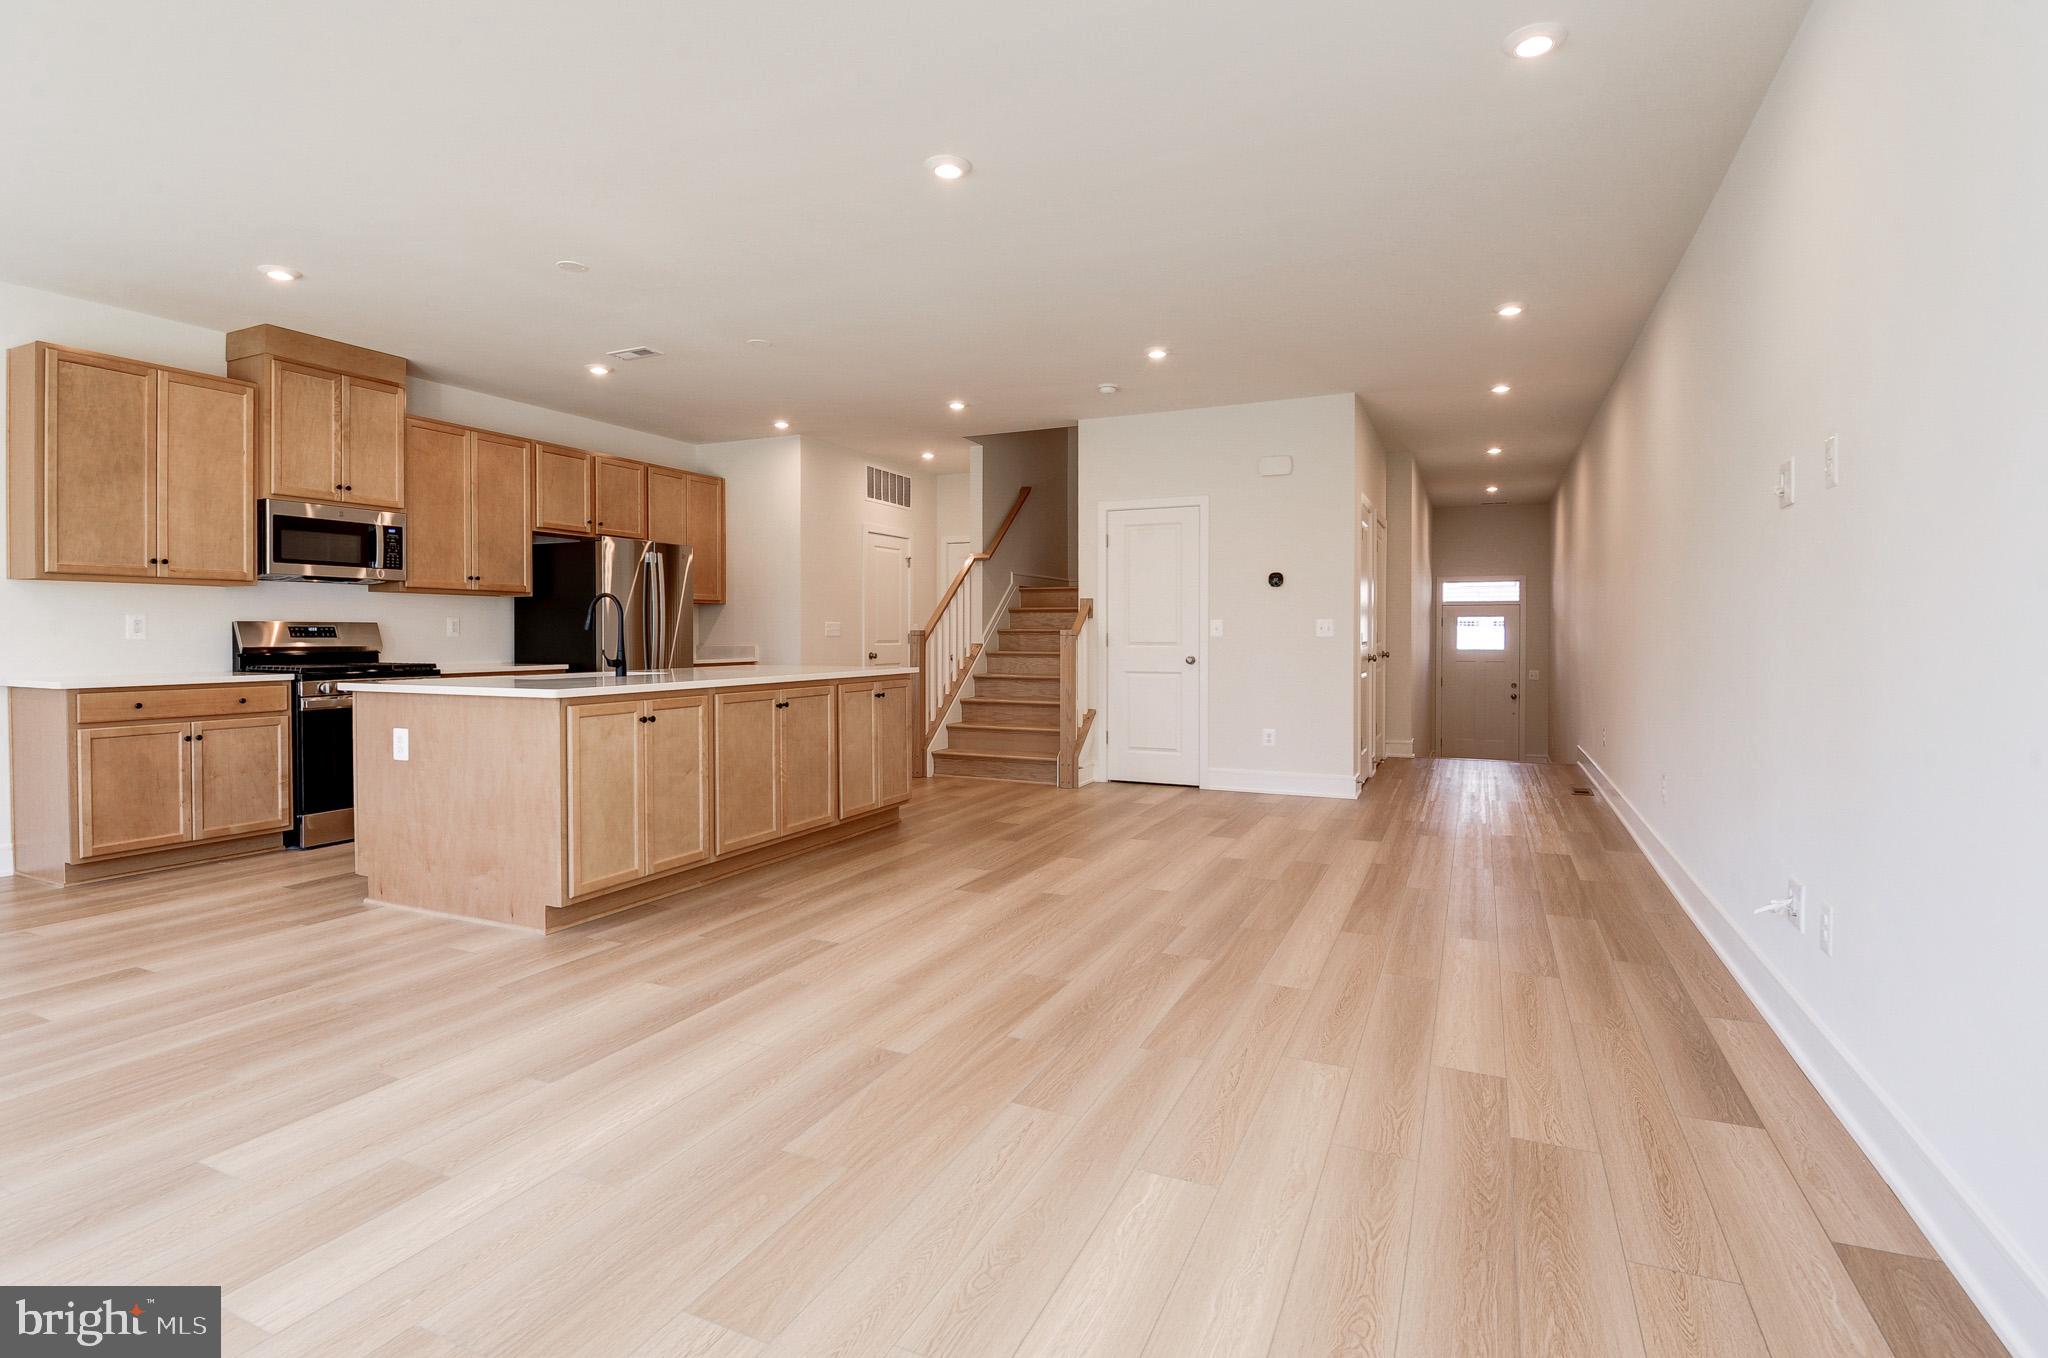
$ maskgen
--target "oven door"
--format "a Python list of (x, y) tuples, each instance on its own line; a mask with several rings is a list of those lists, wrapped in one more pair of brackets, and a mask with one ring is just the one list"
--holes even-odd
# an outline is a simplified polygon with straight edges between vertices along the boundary
[(399, 581), (404, 579), (402, 546), (404, 513), (268, 498), (262, 502), (261, 524), (263, 565), (262, 576), (267, 579), (366, 581)]
[(294, 719), (293, 773), (295, 822), (289, 842), (300, 849), (353, 840), (353, 698), (348, 695), (301, 698)]

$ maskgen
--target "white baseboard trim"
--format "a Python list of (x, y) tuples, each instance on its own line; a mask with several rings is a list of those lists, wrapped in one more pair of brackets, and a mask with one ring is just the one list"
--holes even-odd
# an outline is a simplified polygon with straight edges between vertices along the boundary
[(1893, 1190), (2015, 1358), (2048, 1358), (2048, 1283), (1997, 1221), (1820, 1018), (1805, 1005), (1766, 958), (1749, 944), (1731, 913), (1708, 893), (1599, 765), (1580, 746), (1577, 758), (1666, 884), (1832, 1110)]
[(1381, 754), (1381, 758), (1415, 758), (1414, 738), (1396, 740), (1392, 739), (1385, 741)]
[(0, 842), (0, 877), (10, 876), (14, 875), (14, 858), (11, 842)]
[(1358, 796), (1358, 782), (1354, 774), (1324, 774), (1281, 772), (1262, 770), (1211, 767), (1205, 771), (1200, 785), (1203, 790), (1210, 790), (1353, 799)]

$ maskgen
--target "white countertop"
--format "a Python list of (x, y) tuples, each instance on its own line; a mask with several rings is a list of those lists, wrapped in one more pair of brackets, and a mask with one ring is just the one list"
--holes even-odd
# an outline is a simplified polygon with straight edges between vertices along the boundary
[(344, 691), (363, 693), (420, 693), (454, 696), (561, 699), (615, 695), (624, 697), (649, 693), (821, 682), (915, 674), (914, 667), (857, 667), (810, 665), (757, 665), (746, 667), (699, 668), (636, 672), (619, 679), (607, 672), (581, 672), (573, 674), (397, 679), (340, 685)]
[(51, 690), (84, 690), (126, 688), (192, 686), (222, 684), (289, 683), (293, 676), (279, 673), (190, 673), (176, 674), (65, 676), (29, 678), (11, 678), (6, 681), (8, 687)]

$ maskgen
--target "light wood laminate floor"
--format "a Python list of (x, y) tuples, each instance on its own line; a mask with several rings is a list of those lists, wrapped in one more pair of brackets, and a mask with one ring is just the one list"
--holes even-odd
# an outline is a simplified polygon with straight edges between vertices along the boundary
[(1358, 803), (1110, 785), (1069, 792), (1006, 782), (925, 782), (900, 828), (547, 939), (363, 905), (347, 848), (267, 857), (64, 891), (0, 881), (0, 1276), (18, 1282), (223, 1284), (229, 1353), (897, 1358), (1560, 1355), (1966, 1358), (2002, 1352), (1926, 1242), (1599, 801), (1571, 795), (1572, 769), (1483, 762), (1393, 760)]

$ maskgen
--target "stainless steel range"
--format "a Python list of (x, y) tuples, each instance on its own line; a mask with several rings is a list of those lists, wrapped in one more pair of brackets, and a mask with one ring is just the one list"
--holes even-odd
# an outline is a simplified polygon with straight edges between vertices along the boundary
[(436, 664), (380, 662), (381, 632), (376, 622), (335, 622), (238, 621), (233, 624), (234, 671), (293, 674), (291, 717), (293, 764), (293, 824), (284, 837), (288, 847), (308, 848), (353, 839), (353, 698), (338, 689), (342, 681), (438, 675)]

